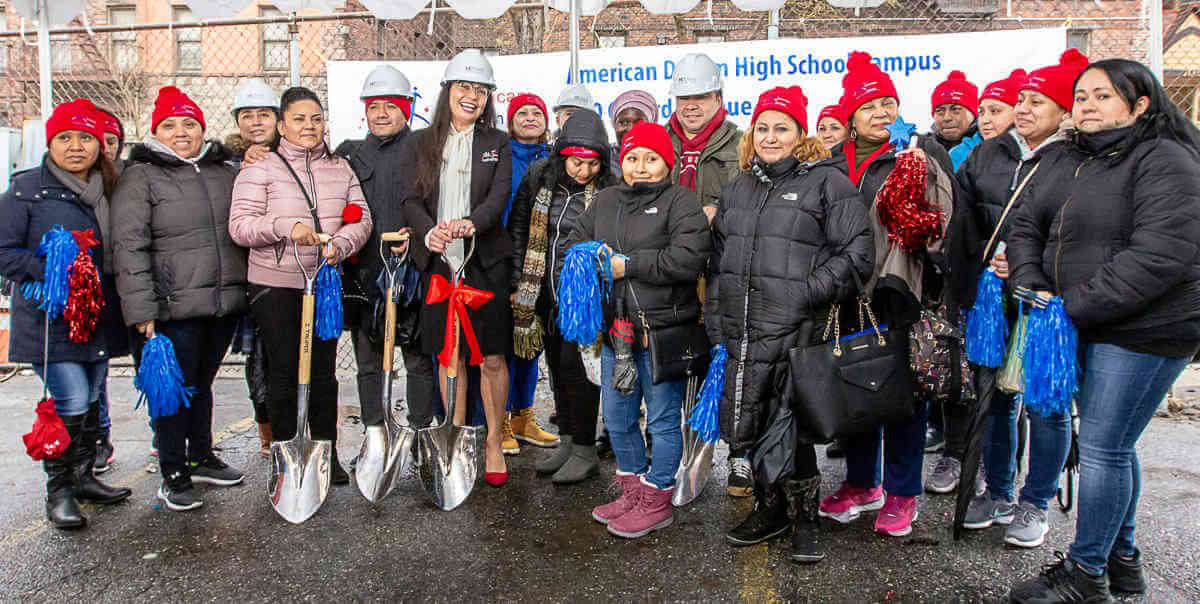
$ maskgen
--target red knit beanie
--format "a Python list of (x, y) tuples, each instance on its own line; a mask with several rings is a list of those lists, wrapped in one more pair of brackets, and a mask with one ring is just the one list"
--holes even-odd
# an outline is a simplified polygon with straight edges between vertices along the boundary
[(847, 72), (842, 81), (843, 89), (841, 103), (845, 116), (851, 116), (860, 107), (866, 103), (877, 98), (892, 97), (899, 100), (899, 96), (890, 77), (872, 62), (870, 54), (865, 52), (853, 51), (847, 61)]
[(664, 126), (648, 121), (642, 121), (634, 125), (623, 138), (620, 151), (620, 161), (623, 161), (625, 155), (632, 149), (642, 147), (649, 149), (659, 154), (667, 164), (669, 169), (673, 169), (675, 162), (674, 147), (667, 130)]
[(199, 106), (175, 86), (167, 86), (160, 89), (158, 94), (152, 114), (152, 124), (151, 133), (155, 130), (161, 121), (169, 117), (181, 116), (194, 118), (200, 123), (202, 130), (207, 129), (203, 113)]
[(845, 113), (840, 105), (835, 104), (824, 107), (818, 115), (816, 123), (812, 129), (812, 131), (816, 131), (816, 126), (819, 125), (820, 121), (827, 117), (835, 119), (838, 122), (844, 127), (848, 127), (848, 121)]
[(55, 107), (50, 117), (46, 122), (46, 140), (48, 146), (55, 135), (64, 131), (75, 130), (89, 133), (102, 142), (104, 131), (101, 118), (103, 114), (99, 112), (89, 99), (78, 98), (69, 102), (63, 103)]
[(977, 115), (979, 103), (977, 86), (967, 80), (965, 74), (958, 70), (952, 70), (947, 79), (935, 87), (931, 96), (931, 112), (941, 105), (952, 104), (960, 105), (967, 108), (973, 115)]
[(412, 99), (400, 96), (378, 96), (376, 97), (369, 97), (362, 99), (364, 103), (364, 111), (368, 108), (373, 101), (382, 100), (391, 103), (401, 110), (407, 123), (411, 116)]
[(1072, 109), (1074, 98), (1074, 83), (1078, 76), (1086, 69), (1090, 62), (1088, 58), (1075, 48), (1064, 51), (1058, 64), (1037, 69), (1031, 72), (1021, 90), (1031, 90), (1039, 92), (1056, 102), (1059, 106), (1068, 111)]
[(780, 111), (792, 117), (797, 123), (799, 130), (807, 131), (807, 104), (808, 100), (800, 87), (796, 86), (789, 87), (775, 87), (761, 94), (752, 114), (751, 125), (755, 123), (758, 117), (763, 111), (772, 110)]
[(529, 93), (524, 93), (514, 96), (509, 102), (507, 112), (507, 123), (511, 123), (516, 112), (522, 107), (528, 105), (533, 105), (540, 109), (545, 117), (549, 116), (544, 100), (535, 94)]
[(993, 82), (987, 85), (980, 96), (980, 101), (987, 99), (993, 99), (1012, 106), (1016, 105), (1018, 101), (1019, 91), (1024, 84), (1027, 78), (1027, 73), (1022, 69), (1015, 69), (1007, 78)]

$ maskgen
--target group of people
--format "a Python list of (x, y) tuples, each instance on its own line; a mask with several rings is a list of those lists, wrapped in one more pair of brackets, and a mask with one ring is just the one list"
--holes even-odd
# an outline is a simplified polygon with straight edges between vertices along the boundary
[[(152, 421), (163, 480), (158, 496), (171, 511), (201, 506), (196, 484), (237, 485), (244, 476), (212, 453), (212, 382), (230, 342), (249, 354), (247, 377), (264, 448), (293, 436), (303, 267), (311, 272), (322, 258), (342, 269), (364, 424), (379, 425), (393, 402), (381, 400), (381, 328), (370, 303), (379, 297), (380, 233), (402, 231), (411, 237), (389, 251), (408, 255), (423, 287), (439, 276), (493, 294), (467, 309), (458, 335), (446, 325), (448, 300), (412, 307), (415, 332), (400, 343), (407, 375), (408, 422), (417, 428), (433, 421), (449, 369), (478, 368), (477, 396), (486, 424), (484, 481), (497, 488), (508, 482), (506, 458), (524, 443), (556, 447), (534, 465), (557, 484), (579, 483), (599, 474), (598, 419), (615, 455), (617, 496), (591, 512), (615, 536), (638, 538), (673, 523), (672, 492), (682, 458), (685, 380), (663, 376), (661, 335), (697, 325), (728, 352), (719, 413), (720, 435), (729, 445), (728, 495), (754, 497), (751, 512), (725, 536), (738, 547), (790, 535), (793, 562), (820, 562), (829, 546), (821, 518), (847, 524), (872, 511), (880, 535), (907, 536), (918, 518), (921, 494), (973, 489), (966, 529), (1005, 525), (1006, 543), (1036, 548), (1048, 532), (1046, 511), (1071, 444), (1070, 415), (1030, 412), (1029, 475), (1014, 498), (1021, 396), (995, 393), (980, 480), (960, 481), (972, 396), (932, 397), (918, 391), (906, 419), (842, 437), (826, 450), (847, 460), (841, 487), (822, 499), (815, 439), (797, 429), (789, 472), (775, 478), (757, 474), (750, 460), (774, 413), (797, 403), (789, 387), (789, 351), (823, 342), (862, 327), (836, 308), (861, 303), (891, 331), (903, 333), (930, 312), (961, 328), (982, 271), (991, 269), (1006, 284), (1060, 297), (1079, 334), (1079, 516), (1071, 551), (1010, 592), (1016, 602), (1090, 602), (1146, 588), (1134, 532), (1140, 479), (1135, 444), (1175, 378), (1200, 347), (1200, 136), (1146, 67), (1123, 58), (1093, 62), (1072, 49), (1058, 62), (977, 87), (957, 70), (932, 91), (933, 130), (901, 150), (890, 127), (900, 118), (901, 96), (890, 76), (866, 53), (850, 53), (841, 98), (810, 118), (809, 100), (798, 85), (763, 91), (744, 132), (725, 116), (721, 68), (704, 54), (683, 57), (670, 85), (676, 111), (661, 125), (658, 102), (645, 90), (626, 90), (609, 109), (614, 141), (585, 86), (567, 87), (552, 108), (535, 94), (516, 95), (508, 105), (506, 133), (495, 128), (495, 75), (482, 53), (466, 50), (448, 63), (428, 129), (410, 131), (413, 88), (402, 72), (385, 65), (369, 73), (362, 90), (368, 137), (328, 149), (322, 101), (308, 88), (291, 88), (278, 98), (262, 80), (245, 82), (231, 107), (240, 131), (227, 145), (205, 138), (204, 113), (182, 92), (169, 86), (158, 93), (150, 135), (120, 161), (121, 123), (83, 99), (59, 105), (47, 123), (48, 151), (41, 167), (17, 174), (1, 200), (0, 274), (18, 283), (41, 280), (45, 264), (37, 245), (52, 226), (93, 233), (105, 307), (94, 334), (82, 342), (62, 319), (48, 323), (37, 302), (13, 292), (13, 359), (35, 364), (72, 439), (66, 455), (46, 461), (48, 519), (63, 529), (86, 523), (76, 501), (118, 502), (131, 494), (95, 479), (112, 454), (104, 430), (108, 358), (139, 350), (155, 333), (171, 339), (192, 396), (190, 407)], [(613, 277), (599, 350), (599, 378), (588, 374), (595, 350), (569, 341), (559, 323), (559, 288), (566, 250), (583, 242), (601, 242)], [(924, 165), (941, 228), (923, 250), (898, 246), (877, 215), (877, 197), (907, 153)], [(310, 428), (315, 438), (337, 442), (336, 339), (313, 342)], [(557, 436), (539, 426), (530, 408), (543, 354), (552, 387)], [(933, 439), (945, 450), (926, 479), (922, 464)], [(468, 422), (467, 389), (459, 389), (453, 422)], [(334, 453), (332, 481), (350, 480)], [(1020, 310), (1010, 303), (1006, 319), (1015, 327)]]

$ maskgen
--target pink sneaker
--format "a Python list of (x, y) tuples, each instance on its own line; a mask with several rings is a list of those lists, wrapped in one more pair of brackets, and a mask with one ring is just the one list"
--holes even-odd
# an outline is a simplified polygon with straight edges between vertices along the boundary
[(602, 524), (606, 524), (633, 509), (636, 505), (641, 493), (639, 476), (635, 474), (623, 474), (617, 473), (611, 483), (620, 488), (621, 492), (617, 499), (607, 504), (595, 507), (592, 513), (593, 518)]
[(918, 518), (918, 505), (916, 497), (900, 496), (888, 494), (882, 510), (877, 516), (874, 528), (876, 532), (895, 537), (906, 536), (912, 532), (912, 523)]
[(626, 538), (637, 538), (648, 534), (652, 531), (668, 527), (673, 521), (672, 488), (662, 489), (640, 478), (640, 493), (635, 508), (607, 523), (608, 531), (614, 535)]
[(878, 510), (884, 506), (884, 496), (881, 486), (865, 489), (852, 486), (847, 482), (843, 482), (836, 492), (823, 500), (819, 507), (819, 515), (844, 524), (858, 518), (861, 512)]

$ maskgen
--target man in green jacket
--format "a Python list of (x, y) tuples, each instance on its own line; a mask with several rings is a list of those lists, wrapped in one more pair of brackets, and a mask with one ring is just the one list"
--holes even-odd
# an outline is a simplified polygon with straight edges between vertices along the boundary
[(710, 223), (713, 219), (722, 189), (739, 171), (738, 147), (742, 134), (735, 124), (726, 119), (726, 111), (723, 106), (723, 79), (721, 68), (705, 54), (688, 54), (678, 63), (674, 72), (670, 92), (675, 99), (675, 110), (669, 121), (669, 129), (677, 157), (671, 177), (681, 185), (695, 192)]

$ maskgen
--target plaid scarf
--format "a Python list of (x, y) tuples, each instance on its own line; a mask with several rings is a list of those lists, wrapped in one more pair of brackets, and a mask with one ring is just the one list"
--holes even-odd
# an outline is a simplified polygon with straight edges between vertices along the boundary
[[(550, 187), (544, 186), (536, 194), (529, 224), (529, 236), (520, 280), (516, 292), (517, 297), (513, 307), (514, 328), (513, 341), (515, 354), (525, 359), (534, 359), (543, 349), (544, 328), (536, 314), (536, 305), (546, 268), (546, 255), (549, 248), (548, 233), (549, 211), (553, 195)], [(585, 190), (585, 207), (590, 206), (595, 188), (594, 183), (589, 183)]]

